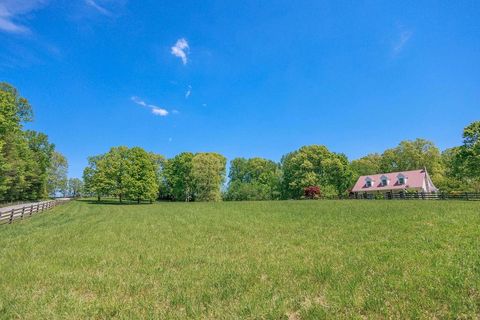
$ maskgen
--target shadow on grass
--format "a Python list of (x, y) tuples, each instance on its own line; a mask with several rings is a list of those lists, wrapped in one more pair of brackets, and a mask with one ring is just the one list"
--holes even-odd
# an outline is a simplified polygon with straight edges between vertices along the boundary
[(99, 201), (96, 199), (80, 199), (76, 200), (78, 201), (90, 204), (105, 205), (149, 205), (154, 204), (158, 201), (151, 202), (147, 201), (141, 201), (139, 204), (137, 201), (131, 200), (122, 200), (122, 202), (121, 202), (117, 199), (102, 199)]

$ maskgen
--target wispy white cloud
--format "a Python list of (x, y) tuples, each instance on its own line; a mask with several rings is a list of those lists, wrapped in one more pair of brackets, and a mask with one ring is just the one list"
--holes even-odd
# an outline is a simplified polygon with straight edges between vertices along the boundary
[(172, 114), (179, 114), (180, 112), (178, 110), (174, 109), (170, 112), (172, 112)]
[(392, 50), (392, 52), (394, 56), (398, 55), (409, 41), (413, 35), (413, 32), (409, 30), (406, 30), (402, 28), (402, 30), (401, 30), (398, 38), (393, 45)]
[(185, 94), (185, 98), (188, 99), (191, 94), (191, 89), (192, 89), (191, 85), (189, 85), (187, 90)]
[(186, 65), (188, 61), (188, 57), (189, 47), (187, 40), (184, 38), (180, 38), (182, 39), (178, 39), (175, 45), (171, 47), (171, 54), (182, 59), (183, 64)]
[(131, 98), (131, 102), (132, 101), (137, 104), (145, 107), (147, 106), (146, 102), (145, 102), (140, 98), (136, 96), (132, 96)]
[(162, 108), (159, 107), (154, 105), (148, 104), (142, 99), (136, 96), (133, 96), (129, 99), (135, 103), (143, 107), (146, 107), (151, 109), (151, 111), (154, 115), (163, 116), (167, 116), (169, 113), (166, 109)]
[(152, 113), (156, 115), (162, 116), (166, 116), (170, 113), (165, 109), (156, 107), (152, 107)]
[(95, 0), (85, 0), (85, 3), (89, 6), (93, 8), (100, 13), (107, 16), (111, 16), (112, 14), (111, 12), (102, 6), (98, 4)]
[(18, 33), (18, 34), (31, 32), (29, 28), (21, 22), (23, 16), (28, 14), (35, 10), (39, 9), (43, 6), (49, 1), (46, 0), (0, 0), (0, 31), (11, 33)]

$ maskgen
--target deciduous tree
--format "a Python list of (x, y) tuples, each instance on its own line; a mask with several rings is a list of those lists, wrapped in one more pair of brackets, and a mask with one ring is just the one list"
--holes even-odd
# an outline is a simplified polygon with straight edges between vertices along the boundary
[(124, 175), (125, 179), (123, 183), (124, 193), (127, 198), (136, 200), (139, 204), (141, 200), (149, 200), (150, 202), (154, 201), (158, 197), (159, 187), (157, 175), (158, 170), (157, 166), (157, 162), (153, 161), (152, 155), (143, 150), (144, 149), (137, 147), (126, 150), (126, 167), (125, 165), (126, 174)]
[(364, 175), (370, 175), (382, 172), (381, 171), (381, 164), (382, 159), (381, 155), (377, 153), (373, 153), (356, 160), (351, 161), (351, 168), (357, 178), (358, 177)]
[(259, 158), (253, 158), (249, 159), (241, 158), (236, 158), (231, 161), (229, 175), (229, 183), (227, 191), (225, 195), (225, 200), (271, 200), (280, 198), (280, 187), (281, 171), (278, 164), (270, 160)]
[(331, 152), (324, 146), (320, 145), (303, 146), (299, 149), (284, 156), (281, 161), (281, 165), (283, 172), (283, 198), (298, 199), (302, 197), (304, 192), (304, 188), (311, 186), (320, 186), (323, 193), (334, 189), (338, 195), (345, 193), (348, 187), (352, 182), (352, 173), (349, 167), (349, 163), (345, 155)]
[(192, 200), (194, 191), (192, 172), (192, 162), (194, 155), (193, 153), (185, 152), (179, 154), (173, 158), (167, 160), (164, 170), (165, 188), (166, 189), (165, 193), (169, 195), (173, 200), (184, 201), (188, 201)]
[(67, 192), (68, 176), (67, 178), (68, 168), (68, 163), (66, 158), (57, 151), (53, 152), (50, 164), (48, 171), (48, 187), (47, 185), (48, 192), (51, 196), (55, 196), (59, 193), (65, 195)]
[(87, 194), (96, 196), (98, 201), (100, 201), (101, 197), (111, 195), (113, 187), (112, 183), (107, 179), (105, 167), (103, 159), (106, 155), (96, 155), (88, 158), (88, 166), (84, 169), (83, 176), (84, 186), (84, 190)]
[(68, 181), (68, 195), (72, 197), (76, 198), (81, 196), (83, 192), (84, 185), (82, 180), (78, 178), (70, 178)]
[(401, 142), (396, 148), (386, 150), (382, 155), (381, 166), (382, 172), (391, 172), (411, 170), (421, 169), (425, 167), (429, 173), (434, 183), (443, 179), (444, 169), (440, 151), (434, 144), (433, 142), (423, 139), (417, 139), (413, 141), (406, 140)]
[(463, 134), (463, 145), (460, 150), (460, 156), (463, 163), (465, 176), (471, 179), (480, 179), (480, 121), (475, 121), (465, 128)]
[(196, 201), (221, 201), (221, 187), (225, 179), (226, 167), (226, 158), (217, 153), (197, 153), (192, 159), (192, 167), (191, 171), (194, 188), (194, 196)]

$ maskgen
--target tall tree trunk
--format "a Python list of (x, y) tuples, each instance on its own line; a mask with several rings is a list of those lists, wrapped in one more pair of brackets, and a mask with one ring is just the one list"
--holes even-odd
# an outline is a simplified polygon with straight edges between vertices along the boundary
[(122, 202), (122, 194), (119, 194), (119, 200), (121, 204)]
[(140, 198), (137, 198), (137, 204), (140, 204)]
[(100, 195), (97, 195), (97, 200), (99, 203), (101, 199)]

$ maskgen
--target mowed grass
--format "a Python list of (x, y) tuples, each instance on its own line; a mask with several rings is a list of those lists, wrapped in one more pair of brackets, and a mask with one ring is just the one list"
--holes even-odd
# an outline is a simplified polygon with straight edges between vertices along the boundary
[(161, 203), (150, 205), (95, 204), (84, 201), (76, 201), (14, 224), (0, 227), (0, 317), (28, 319), (141, 318), (181, 319), (188, 318), (231, 319), (412, 318), (480, 318), (480, 203), (468, 202), (415, 201), (304, 201), (193, 203)]

